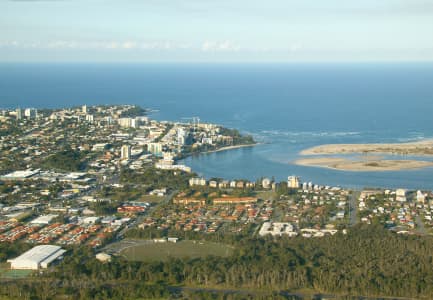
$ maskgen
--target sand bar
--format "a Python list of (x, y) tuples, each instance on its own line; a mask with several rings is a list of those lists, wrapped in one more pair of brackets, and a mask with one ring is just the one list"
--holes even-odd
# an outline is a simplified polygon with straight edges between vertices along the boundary
[(348, 171), (394, 171), (401, 170), (418, 169), (428, 167), (433, 167), (433, 162), (426, 161), (410, 160), (353, 160), (342, 158), (331, 158), (318, 157), (314, 158), (308, 158), (296, 160), (294, 164), (305, 166), (310, 166), (330, 168), (332, 169)]
[(365, 153), (363, 154), (381, 153), (386, 154), (409, 155), (433, 155), (433, 140), (424, 140), (424, 141), (405, 143), (372, 144), (330, 144), (322, 145), (314, 147), (304, 150), (299, 154), (303, 155), (313, 155), (336, 154)]

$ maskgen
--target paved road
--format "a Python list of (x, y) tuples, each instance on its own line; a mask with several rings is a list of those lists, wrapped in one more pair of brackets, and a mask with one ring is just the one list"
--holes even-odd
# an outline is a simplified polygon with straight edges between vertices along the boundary
[(415, 230), (419, 233), (424, 235), (428, 233), (425, 228), (423, 221), (422, 221), (420, 216), (418, 214), (415, 219), (415, 221), (417, 225), (417, 230)]
[(358, 199), (360, 195), (360, 192), (358, 191), (353, 191), (349, 197), (349, 217), (350, 215), (349, 221), (349, 225), (352, 226), (356, 225), (358, 222), (357, 216), (358, 204)]

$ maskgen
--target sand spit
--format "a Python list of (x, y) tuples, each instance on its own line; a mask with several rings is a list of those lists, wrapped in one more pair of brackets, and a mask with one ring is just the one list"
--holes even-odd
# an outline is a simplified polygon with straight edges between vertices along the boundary
[(347, 154), (356, 153), (371, 154), (378, 153), (400, 155), (433, 155), (433, 140), (424, 140), (424, 141), (405, 143), (372, 144), (331, 144), (321, 145), (304, 150), (299, 154), (304, 155), (315, 155), (338, 154)]
[(410, 160), (353, 160), (342, 158), (327, 158), (319, 157), (317, 158), (310, 158), (300, 159), (294, 162), (295, 164), (305, 166), (310, 166), (330, 168), (332, 169), (348, 171), (394, 171), (414, 169), (418, 169), (428, 167), (433, 167), (433, 162), (426, 161)]

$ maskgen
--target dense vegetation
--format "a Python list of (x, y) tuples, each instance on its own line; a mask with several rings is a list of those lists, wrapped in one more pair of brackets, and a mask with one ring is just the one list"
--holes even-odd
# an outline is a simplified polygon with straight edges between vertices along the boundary
[(14, 243), (0, 243), (0, 262), (5, 262), (8, 258), (12, 258), (18, 256), (22, 253), (30, 249), (31, 247), (32, 246), (26, 243), (21, 243), (18, 242)]
[(142, 108), (139, 106), (134, 106), (126, 111), (122, 112), (120, 116), (120, 117), (124, 118), (127, 117), (134, 118), (132, 117), (144, 116), (147, 114), (147, 110)]
[(233, 137), (233, 144), (235, 145), (254, 144), (255, 142), (254, 138), (250, 135), (241, 135), (239, 131), (237, 129), (221, 128), (220, 130), (220, 134)]
[(64, 171), (81, 171), (85, 169), (86, 163), (84, 158), (86, 154), (85, 152), (69, 148), (65, 148), (65, 149), (47, 157), (42, 164), (44, 168), (51, 169), (56, 169)]
[(179, 189), (183, 189), (187, 188), (189, 184), (188, 179), (194, 176), (194, 174), (190, 174), (180, 171), (176, 171), (157, 169), (153, 167), (149, 167), (139, 172), (129, 169), (122, 169), (120, 175), (120, 182), (130, 184), (138, 184), (142, 185), (147, 186), (149, 190), (161, 188), (171, 187), (175, 187)]
[[(52, 298), (56, 295), (65, 294), (82, 299), (103, 299), (111, 297), (121, 299), (139, 297), (166, 297), (171, 293), (170, 286), (186, 286), (273, 291), (292, 291), (300, 289), (311, 289), (318, 292), (346, 295), (411, 297), (433, 299), (433, 241), (432, 237), (400, 236), (389, 232), (378, 226), (361, 226), (353, 229), (346, 235), (339, 234), (335, 236), (316, 239), (293, 238), (263, 239), (245, 237), (241, 239), (231, 240), (236, 247), (234, 255), (226, 258), (210, 256), (206, 258), (186, 259), (170, 259), (166, 262), (128, 262), (118, 257), (112, 263), (102, 264), (91, 258), (92, 254), (82, 249), (69, 254), (56, 270), (41, 277), (14, 284), (19, 285), (21, 294), (37, 293), (49, 286)], [(18, 291), (14, 285), (1, 285), (0, 290), (2, 294), (16, 296)]]

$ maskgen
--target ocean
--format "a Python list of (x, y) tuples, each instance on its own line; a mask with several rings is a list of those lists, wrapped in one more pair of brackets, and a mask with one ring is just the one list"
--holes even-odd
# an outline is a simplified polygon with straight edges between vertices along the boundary
[(160, 120), (180, 121), (187, 117), (198, 116), (202, 122), (215, 123), (240, 130), (246, 134), (252, 134), (261, 144), (251, 148), (244, 148), (189, 157), (183, 161), (199, 174), (208, 178), (217, 177), (229, 179), (241, 178), (252, 180), (263, 177), (285, 180), (290, 175), (300, 176), (302, 180), (319, 184), (361, 188), (366, 187), (402, 188), (433, 190), (433, 168), (405, 171), (381, 172), (351, 172), (293, 165), (293, 161), (299, 157), (299, 151), (318, 144), (334, 143), (402, 142), (433, 138), (433, 63), (375, 63), (353, 64), (346, 63), (298, 64), (111, 64), (25, 64), (5, 63), (0, 65), (0, 108), (30, 107), (43, 108), (56, 108), (82, 105), (111, 104), (136, 104), (156, 111), (149, 117)]

